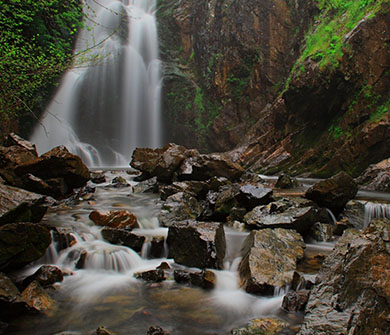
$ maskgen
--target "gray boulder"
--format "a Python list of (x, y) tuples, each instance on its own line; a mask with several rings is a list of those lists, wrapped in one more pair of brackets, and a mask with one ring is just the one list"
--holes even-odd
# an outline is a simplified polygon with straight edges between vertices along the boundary
[(195, 267), (203, 269), (207, 268), (222, 269), (226, 249), (225, 232), (222, 224), (210, 222), (199, 222), (192, 220), (180, 222), (175, 223), (169, 227), (167, 242), (169, 249), (169, 257), (174, 259), (176, 263), (182, 264), (191, 267)]

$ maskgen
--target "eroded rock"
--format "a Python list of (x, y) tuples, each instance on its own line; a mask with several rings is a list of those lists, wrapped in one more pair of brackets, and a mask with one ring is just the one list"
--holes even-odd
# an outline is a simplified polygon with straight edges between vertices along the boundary
[(90, 213), (89, 217), (96, 225), (101, 226), (107, 226), (113, 228), (119, 228), (131, 230), (135, 228), (139, 228), (139, 225), (136, 216), (132, 213), (126, 210), (99, 211), (96, 210)]
[(104, 239), (111, 243), (128, 247), (132, 249), (137, 252), (141, 251), (146, 237), (134, 234), (126, 229), (122, 229), (106, 227), (101, 232)]
[(306, 310), (304, 322), (298, 335), (322, 334), (326, 335), (341, 334), (352, 334), (359, 335), (372, 334), (375, 329), (375, 334), (385, 335), (390, 333), (389, 317), (390, 313), (390, 282), (390, 220), (375, 220), (363, 232), (353, 229), (347, 230), (337, 244), (332, 252), (326, 259), (316, 279), (316, 284), (312, 290)]
[(61, 269), (56, 266), (48, 265), (43, 265), (32, 275), (24, 279), (23, 282), (24, 287), (26, 287), (32, 282), (35, 280), (43, 287), (47, 287), (52, 285), (57, 282), (61, 282), (63, 279), (63, 274), (61, 270)]
[(240, 285), (249, 293), (256, 293), (272, 295), (276, 287), (280, 288), (290, 284), (297, 266), (297, 261), (303, 257), (305, 245), (301, 235), (291, 230), (279, 229), (266, 229), (258, 231), (252, 231), (243, 244), (242, 255), (243, 257), (239, 265)]

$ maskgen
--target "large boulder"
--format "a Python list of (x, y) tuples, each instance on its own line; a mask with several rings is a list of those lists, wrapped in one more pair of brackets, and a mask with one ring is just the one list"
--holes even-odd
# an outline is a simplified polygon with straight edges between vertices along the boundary
[(355, 181), (360, 185), (362, 189), (367, 190), (373, 191), (390, 192), (390, 157), (376, 164), (370, 165)]
[(284, 198), (270, 204), (256, 207), (245, 215), (243, 219), (247, 226), (252, 229), (275, 228), (293, 229), (304, 235), (308, 233), (313, 225), (317, 222), (327, 222), (328, 219), (326, 214), (311, 202), (300, 198)]
[(49, 295), (40, 285), (37, 281), (32, 281), (28, 286), (22, 293), (22, 299), (32, 308), (42, 313), (47, 314), (49, 311), (54, 309), (56, 305), (55, 302)]
[(133, 153), (130, 165), (134, 168), (141, 171), (143, 174), (143, 179), (147, 179), (153, 177), (157, 177), (158, 181), (165, 182), (171, 182), (176, 171), (187, 156), (198, 152), (197, 151), (187, 150), (185, 147), (170, 143), (162, 148), (155, 149), (147, 148), (136, 148)]
[(205, 181), (213, 177), (224, 177), (232, 181), (240, 178), (244, 173), (244, 169), (238, 164), (231, 161), (226, 154), (209, 154), (207, 155), (198, 155), (190, 157), (184, 160), (178, 172), (178, 180), (192, 180)]
[(51, 235), (48, 229), (44, 226), (40, 224), (28, 223), (15, 223), (13, 224), (7, 224), (0, 227), (0, 271), (5, 271), (22, 268), (24, 266), (42, 257), (45, 253), (51, 242)]
[(132, 213), (127, 210), (121, 210), (101, 211), (95, 210), (90, 213), (89, 217), (96, 225), (101, 226), (105, 226), (113, 228), (119, 228), (124, 229), (131, 230), (135, 228), (139, 228), (139, 223), (138, 225), (137, 217)]
[(353, 178), (344, 172), (340, 172), (332, 177), (321, 181), (315, 184), (306, 191), (305, 196), (308, 199), (312, 200), (321, 206), (329, 209), (336, 214), (339, 214), (343, 209), (347, 202), (355, 197), (358, 191), (358, 187)]
[(238, 202), (239, 201), (240, 205), (248, 210), (250, 210), (257, 206), (261, 205), (265, 205), (273, 201), (272, 194), (273, 196), (273, 190), (270, 188), (260, 184), (245, 184), (240, 187), (239, 191), (241, 191), (237, 197)]
[(363, 232), (353, 229), (347, 230), (337, 244), (332, 252), (326, 259), (316, 279), (316, 284), (312, 290), (306, 310), (304, 321), (299, 335), (324, 334), (322, 335), (345, 334), (363, 335), (370, 334), (384, 335), (390, 333), (390, 324), (389, 320), (390, 310), (390, 220), (375, 220)]
[(61, 178), (63, 179), (67, 187), (68, 192), (71, 192), (74, 188), (78, 188), (84, 185), (91, 178), (89, 170), (79, 157), (71, 153), (63, 146), (60, 146), (53, 149), (32, 161), (20, 165), (16, 167), (15, 172), (19, 177), (21, 177), (29, 173), (43, 180), (49, 180)]
[(0, 182), (0, 226), (8, 223), (23, 222), (40, 222), (47, 210), (47, 201), (46, 197), (39, 194), (34, 193), (18, 188), (6, 185), (5, 185)]
[(277, 229), (266, 229), (259, 231), (252, 231), (248, 236), (244, 242), (242, 252), (243, 257), (239, 265), (240, 285), (249, 293), (256, 293), (270, 295), (274, 294), (275, 288), (281, 288), (291, 284), (297, 264), (297, 261), (303, 257), (305, 245), (302, 236), (296, 232), (289, 230), (279, 228)]
[(197, 199), (188, 193), (180, 192), (169, 196), (163, 205), (161, 212), (159, 216), (159, 220), (162, 225), (167, 227), (171, 226), (174, 222), (186, 220), (197, 219), (202, 213), (203, 209)]
[(174, 259), (177, 263), (192, 267), (222, 269), (226, 249), (225, 232), (222, 224), (211, 222), (198, 222), (193, 220), (189, 220), (175, 223), (169, 227), (167, 242), (169, 249), (169, 257)]

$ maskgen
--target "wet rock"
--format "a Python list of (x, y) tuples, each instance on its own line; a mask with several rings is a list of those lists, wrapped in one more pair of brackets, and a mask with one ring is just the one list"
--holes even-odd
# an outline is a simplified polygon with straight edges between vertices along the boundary
[(355, 200), (351, 200), (346, 204), (344, 209), (340, 215), (339, 214), (338, 220), (345, 223), (349, 223), (351, 227), (354, 227), (358, 229), (363, 229), (365, 224), (365, 204), (361, 201)]
[(291, 230), (279, 229), (266, 229), (259, 231), (252, 231), (245, 241), (243, 245), (242, 253), (243, 257), (239, 266), (239, 270), (241, 285), (248, 293), (257, 293), (271, 295), (274, 293), (274, 289), (278, 287), (283, 287), (291, 284), (298, 260), (303, 257), (305, 245), (301, 235)]
[(106, 182), (106, 177), (104, 173), (102, 172), (92, 172), (91, 175), (91, 181), (96, 184), (101, 184)]
[(263, 335), (261, 334), (268, 335), (278, 335), (282, 333), (282, 331), (288, 328), (288, 324), (281, 320), (277, 319), (256, 319), (249, 322), (248, 326), (241, 328), (232, 330), (231, 333), (233, 335)]
[(282, 189), (291, 189), (296, 188), (301, 185), (300, 184), (296, 178), (293, 178), (286, 174), (281, 174), (278, 178), (278, 179), (275, 185), (275, 188)]
[(295, 291), (297, 291), (306, 288), (306, 280), (304, 276), (300, 273), (296, 271), (294, 271), (294, 272), (291, 284), (290, 283), (290, 288)]
[(269, 204), (265, 206), (258, 206), (244, 216), (244, 221), (249, 228), (278, 228), (293, 229), (305, 236), (310, 230), (314, 223), (329, 220), (326, 214), (311, 203), (307, 201), (301, 201), (299, 198), (291, 200), (286, 198)]
[(0, 226), (8, 223), (23, 222), (40, 222), (47, 210), (47, 198), (39, 194), (33, 193), (25, 190), (0, 183)]
[(160, 258), (164, 256), (165, 246), (165, 238), (162, 236), (158, 237), (153, 237), (152, 242), (151, 240), (150, 257), (155, 258)]
[(105, 328), (104, 326), (99, 326), (97, 330), (96, 331), (96, 335), (113, 335), (115, 334)]
[(354, 334), (358, 335), (372, 334), (374, 329), (376, 334), (390, 334), (390, 325), (388, 317), (390, 313), (390, 293), (389, 289), (390, 257), (390, 220), (374, 220), (363, 232), (353, 229), (347, 230), (336, 245), (333, 251), (326, 259), (316, 279), (316, 284), (312, 290), (306, 309), (305, 318), (299, 335), (320, 334), (328, 335), (339, 334)]
[(125, 188), (130, 187), (130, 185), (124, 177), (118, 176), (119, 177), (115, 177), (112, 181), (111, 186), (115, 188)]
[(225, 255), (226, 245), (224, 229), (222, 224), (210, 222), (199, 222), (192, 220), (180, 222), (175, 223), (169, 227), (167, 242), (169, 249), (169, 258), (174, 258), (175, 262), (191, 267), (223, 269), (223, 260)]
[(282, 305), (282, 309), (286, 311), (287, 312), (295, 312), (304, 311), (307, 304), (309, 298), (310, 292), (309, 290), (302, 290), (295, 292), (296, 291), (291, 291), (286, 294), (283, 299)]
[(349, 175), (344, 172), (341, 172), (328, 179), (326, 179), (317, 183), (308, 189), (305, 194), (305, 198), (312, 200), (322, 207), (328, 208), (337, 215), (341, 212), (348, 201), (354, 198), (357, 193), (358, 189), (357, 185), (353, 179)]
[(104, 239), (111, 243), (128, 247), (132, 249), (137, 252), (141, 252), (143, 244), (145, 240), (145, 237), (134, 234), (129, 231), (125, 229), (111, 228), (106, 227), (101, 232)]
[(201, 214), (203, 210), (197, 199), (189, 194), (183, 192), (179, 192), (168, 197), (164, 204), (163, 204), (161, 212), (159, 216), (159, 220), (162, 225), (167, 227), (171, 226), (174, 222), (191, 219), (197, 219)]
[(224, 177), (231, 181), (238, 180), (244, 172), (244, 169), (236, 163), (234, 163), (226, 156), (222, 154), (211, 154), (207, 155), (200, 155), (187, 158), (182, 164), (178, 172), (178, 180), (192, 180), (205, 181), (213, 177)]
[(71, 228), (61, 227), (49, 227), (53, 235), (53, 239), (55, 243), (56, 251), (60, 251), (72, 246), (77, 242), (75, 237)]
[(43, 287), (47, 287), (52, 285), (57, 282), (61, 282), (63, 279), (63, 274), (61, 270), (61, 269), (56, 266), (48, 265), (44, 265), (39, 268), (33, 275), (29, 276), (23, 280), (23, 286), (26, 287), (32, 282), (35, 280)]
[(19, 165), (15, 170), (16, 174), (20, 177), (29, 173), (45, 181), (49, 179), (58, 178), (63, 178), (66, 184), (68, 191), (81, 187), (90, 179), (90, 173), (88, 169), (82, 161), (81, 158), (71, 153), (63, 146), (60, 146), (53, 149), (32, 161)]
[(144, 180), (153, 177), (157, 177), (158, 181), (167, 183), (171, 183), (175, 172), (176, 172), (183, 161), (187, 156), (198, 152), (189, 150), (188, 151), (185, 147), (170, 143), (162, 148), (155, 149), (145, 148), (136, 148), (133, 153), (130, 165), (136, 169), (142, 171), (143, 175), (141, 178)]
[(390, 157), (376, 164), (372, 164), (355, 180), (361, 187), (361, 189), (372, 191), (386, 192), (390, 192)]
[(78, 253), (78, 258), (76, 263), (75, 266), (78, 269), (83, 269), (85, 268), (85, 264), (88, 256), (88, 252), (86, 250), (82, 250)]
[(218, 192), (215, 200), (214, 209), (214, 214), (216, 218), (221, 220), (227, 217), (231, 212), (233, 208), (238, 208), (239, 204), (236, 198), (239, 194), (239, 190), (237, 186), (233, 185), (226, 185), (221, 187), (219, 192)]
[(169, 335), (170, 333), (169, 331), (165, 330), (162, 328), (158, 326), (152, 326), (148, 329), (147, 334), (148, 335)]
[(157, 180), (157, 177), (154, 177), (147, 180), (140, 182), (136, 185), (132, 187), (133, 193), (157, 193), (159, 192), (159, 188)]
[(166, 279), (165, 272), (164, 270), (160, 269), (153, 269), (155, 270), (150, 270), (142, 272), (134, 273), (134, 277), (138, 279), (141, 279), (148, 282), (155, 282), (155, 283), (164, 281)]
[(194, 197), (198, 199), (204, 198), (207, 193), (209, 189), (209, 185), (205, 182), (195, 181), (185, 181), (183, 182), (175, 182), (169, 185), (163, 187), (161, 191), (161, 199), (166, 200), (170, 196), (176, 193), (182, 192), (187, 193)]
[(51, 196), (57, 199), (63, 197), (68, 193), (68, 189), (64, 179), (62, 178), (52, 178), (45, 181), (29, 173), (20, 178), (21, 182), (20, 182), (19, 186), (27, 190), (46, 195)]
[(34, 310), (23, 300), (19, 291), (12, 281), (8, 277), (1, 273), (0, 274), (0, 320), (8, 320), (12, 318), (17, 317), (23, 314), (30, 313)]
[(209, 270), (198, 271), (176, 270), (174, 272), (174, 278), (177, 283), (183, 284), (187, 284), (191, 285), (205, 289), (214, 289), (216, 282), (216, 278), (215, 273)]
[(22, 293), (22, 297), (25, 302), (31, 307), (42, 313), (47, 313), (55, 308), (55, 303), (53, 299), (49, 295), (40, 285), (37, 281), (33, 281)]
[(13, 269), (18, 269), (42, 257), (45, 253), (51, 242), (51, 236), (49, 230), (44, 226), (40, 224), (28, 223), (16, 223), (14, 224), (7, 224), (0, 227), (0, 270), (5, 271)]
[(264, 186), (260, 184), (254, 185), (250, 184), (246, 184), (241, 186), (239, 190), (240, 192), (237, 197), (237, 199), (239, 202), (240, 206), (245, 208), (248, 210), (252, 210), (255, 206), (265, 205), (273, 201), (272, 195), (273, 193), (272, 189)]
[(124, 229), (131, 230), (135, 228), (139, 228), (139, 225), (136, 216), (132, 213), (126, 210), (99, 211), (96, 210), (90, 213), (89, 217), (96, 225), (101, 226), (107, 226), (113, 228), (120, 228)]
[(331, 224), (325, 224), (317, 222), (312, 226), (308, 235), (310, 238), (316, 241), (321, 242), (327, 242), (331, 240), (333, 236), (336, 226)]

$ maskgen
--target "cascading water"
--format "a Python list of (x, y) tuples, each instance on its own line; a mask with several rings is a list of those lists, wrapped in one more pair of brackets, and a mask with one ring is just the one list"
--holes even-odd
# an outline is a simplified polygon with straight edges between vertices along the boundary
[(39, 153), (43, 153), (58, 145), (64, 145), (72, 152), (82, 157), (85, 163), (90, 166), (127, 166), (132, 152), (136, 147), (161, 147), (160, 101), (161, 79), (156, 22), (154, 14), (156, 0), (126, 0), (118, 1), (106, 0), (86, 1), (85, 10), (87, 27), (79, 34), (75, 53), (84, 55), (78, 57), (79, 61), (65, 76), (56, 95), (33, 133), (31, 141), (37, 145)]
[(367, 227), (373, 219), (378, 218), (390, 218), (390, 204), (386, 203), (372, 202), (367, 202), (364, 207), (364, 227)]

